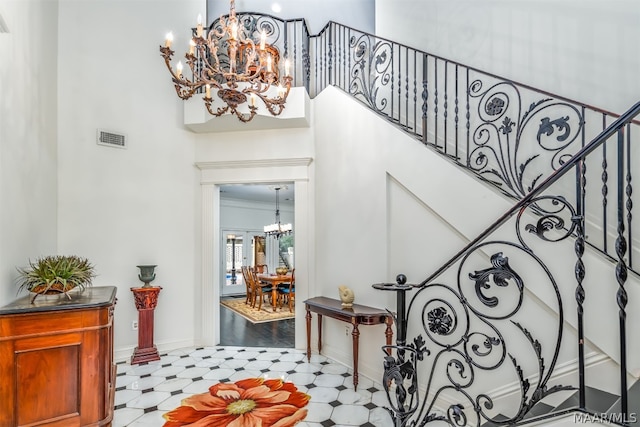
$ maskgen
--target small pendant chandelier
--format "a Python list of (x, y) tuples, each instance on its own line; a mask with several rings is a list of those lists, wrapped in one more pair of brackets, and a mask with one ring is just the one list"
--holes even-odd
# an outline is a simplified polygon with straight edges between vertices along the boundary
[[(264, 232), (266, 236), (271, 236), (279, 239), (281, 236), (290, 234), (292, 231), (292, 223), (285, 224), (281, 224), (280, 220), (279, 199), (279, 191), (284, 187), (273, 187), (276, 192), (276, 204), (275, 219), (275, 223), (268, 225), (264, 226)], [(283, 188), (286, 189), (286, 187)]]

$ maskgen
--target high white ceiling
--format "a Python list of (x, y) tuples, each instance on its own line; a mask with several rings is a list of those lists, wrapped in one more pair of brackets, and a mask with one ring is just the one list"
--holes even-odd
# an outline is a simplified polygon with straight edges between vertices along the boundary
[[(253, 12), (271, 15), (281, 19), (290, 19), (305, 18), (312, 35), (316, 35), (330, 20), (370, 33), (375, 33), (375, 0), (241, 0), (236, 0), (235, 7), (237, 12)], [(219, 17), (229, 13), (230, 2), (218, 0), (207, 0), (208, 24)]]
[(282, 205), (294, 204), (294, 183), (279, 183), (277, 184), (242, 184), (224, 185), (220, 187), (220, 197), (223, 199), (234, 199), (254, 201), (268, 203), (275, 203), (276, 195), (275, 187), (281, 188), (279, 192), (279, 200)]

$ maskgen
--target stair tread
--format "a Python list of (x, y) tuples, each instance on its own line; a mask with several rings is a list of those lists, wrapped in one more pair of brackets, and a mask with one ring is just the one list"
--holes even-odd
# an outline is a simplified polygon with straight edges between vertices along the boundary
[[(640, 414), (640, 380), (638, 380), (630, 387), (628, 395), (628, 408), (630, 413)], [(611, 413), (617, 413), (621, 411), (621, 406), (620, 399), (617, 399), (615, 403), (611, 406), (608, 412)]]
[[(540, 402), (535, 405), (525, 416), (522, 420), (525, 420), (545, 414), (550, 413), (553, 409), (553, 407), (545, 403)], [(481, 425), (484, 427), (504, 427), (504, 424), (500, 424), (489, 421)], [(499, 414), (492, 418), (496, 421), (504, 421), (510, 418), (502, 414)]]
[[(585, 391), (586, 393), (586, 405), (589, 410), (597, 412), (605, 412), (618, 400), (618, 396), (601, 390), (590, 387), (586, 387)], [(579, 395), (577, 391), (572, 396), (556, 407), (556, 411), (574, 408), (579, 408)]]
[(537, 404), (525, 415), (524, 420), (528, 419), (545, 414), (549, 414), (550, 413), (554, 410), (553, 406), (541, 402)]

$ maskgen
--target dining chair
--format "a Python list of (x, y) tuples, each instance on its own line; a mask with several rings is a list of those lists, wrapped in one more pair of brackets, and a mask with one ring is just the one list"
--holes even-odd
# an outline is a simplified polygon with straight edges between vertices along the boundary
[(271, 286), (266, 286), (261, 283), (257, 276), (255, 269), (249, 267), (249, 275), (251, 279), (253, 294), (253, 301), (252, 308), (255, 308), (256, 301), (258, 304), (258, 310), (261, 310), (261, 307), (264, 300), (265, 295), (271, 295)]
[(247, 266), (241, 266), (241, 270), (246, 289), (246, 295), (245, 304), (249, 305), (253, 305), (253, 289), (249, 278), (248, 271), (249, 267)]
[(278, 291), (279, 304), (281, 308), (285, 299), (287, 300), (289, 311), (293, 313), (293, 304), (295, 300), (295, 268), (291, 270), (292, 275), (291, 280), (288, 286), (279, 287)]

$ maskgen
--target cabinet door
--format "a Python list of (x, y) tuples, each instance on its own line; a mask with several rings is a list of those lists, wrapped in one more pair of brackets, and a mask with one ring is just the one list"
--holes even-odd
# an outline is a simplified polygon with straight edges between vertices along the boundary
[(17, 426), (32, 425), (56, 425), (64, 420), (62, 424), (67, 426), (80, 425), (83, 353), (82, 333), (70, 333), (53, 336), (28, 338), (16, 340), (13, 354), (14, 364), (13, 376), (16, 384), (15, 397), (15, 422)]

